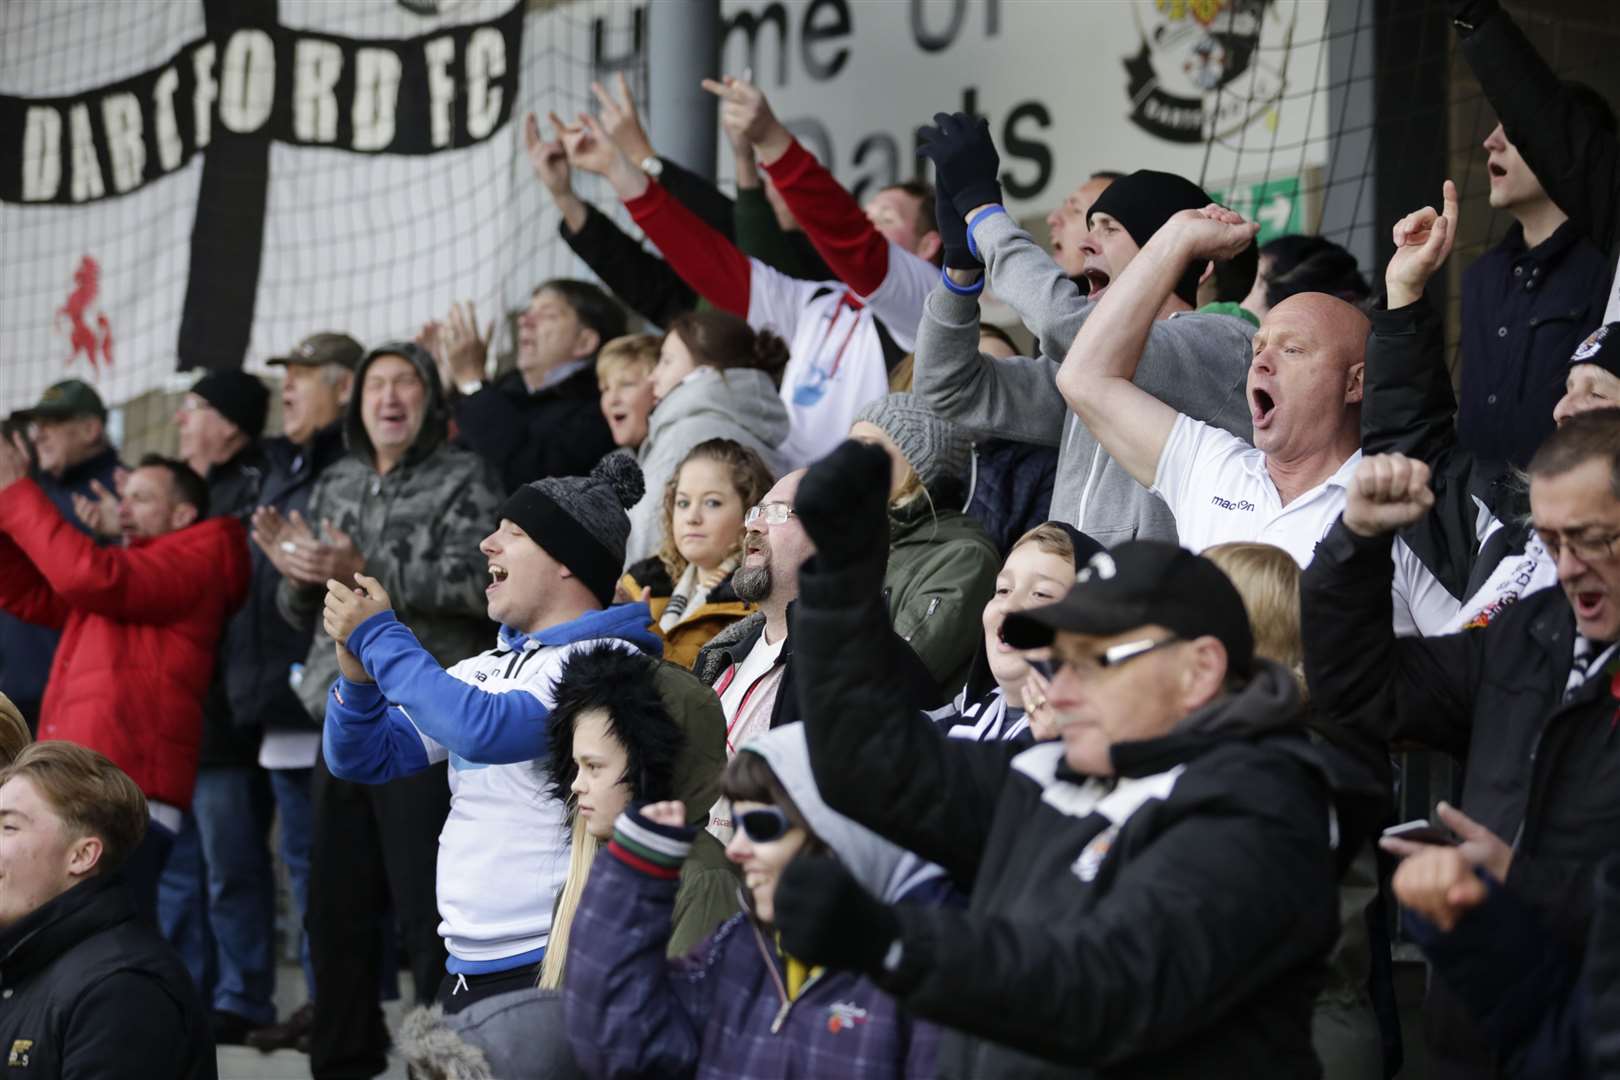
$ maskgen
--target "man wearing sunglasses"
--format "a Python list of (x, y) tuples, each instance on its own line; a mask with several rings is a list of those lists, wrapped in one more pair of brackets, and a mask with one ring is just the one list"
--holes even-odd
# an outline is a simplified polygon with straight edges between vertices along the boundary
[(883, 572), (885, 457), (849, 443), (809, 472), (795, 507), (819, 554), (803, 569), (795, 624), (812, 767), (829, 805), (945, 870), (971, 896), (969, 911), (882, 905), (831, 861), (801, 858), (783, 876), (775, 907), (785, 949), (806, 961), (864, 971), (913, 1013), (949, 1027), (940, 1047), (940, 1076), (1081, 1076), (1319, 1076), (1310, 1018), (1325, 959), (1337, 935), (1335, 839), (1375, 817), (1383, 792), (1348, 761), (1315, 749), (1304, 735), (1297, 686), (1286, 668), (1257, 657), (1244, 605), (1231, 582), (1208, 560), (1164, 542), (1130, 541), (1092, 557), (1063, 601), (1008, 616), (1002, 635), (1020, 649), (1048, 648), (1060, 739), (1030, 748), (943, 738), (899, 699), (887, 681), (883, 609), (871, 595)]

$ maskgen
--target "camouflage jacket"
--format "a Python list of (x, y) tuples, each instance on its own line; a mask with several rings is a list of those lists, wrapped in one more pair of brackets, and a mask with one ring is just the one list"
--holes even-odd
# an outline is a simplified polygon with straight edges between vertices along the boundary
[[(314, 528), (325, 518), (348, 535), (366, 558), (365, 573), (383, 584), (399, 617), (440, 664), (447, 666), (489, 647), (496, 629), (486, 616), (487, 561), (478, 544), (495, 528), (502, 498), (497, 479), (486, 461), (471, 452), (443, 445), (382, 475), (357, 455), (346, 456), (321, 473), (304, 515)], [(297, 694), (316, 722), (324, 720), (326, 694), (338, 675), (334, 644), (321, 625), (325, 586), (300, 586), (283, 579), (277, 605), (293, 625), (314, 625), (315, 633)]]

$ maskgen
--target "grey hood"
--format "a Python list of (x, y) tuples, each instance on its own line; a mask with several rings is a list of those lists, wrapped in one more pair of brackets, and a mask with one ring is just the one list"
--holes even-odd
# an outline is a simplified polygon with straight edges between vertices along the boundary
[(423, 422), (405, 459), (407, 464), (416, 462), (430, 454), (447, 440), (449, 432), (450, 408), (433, 359), (424, 349), (412, 342), (397, 341), (382, 345), (369, 351), (356, 366), (343, 428), (346, 445), (351, 452), (369, 465), (374, 463), (373, 448), (363, 422), (361, 390), (367, 369), (379, 357), (386, 355), (399, 355), (412, 364), (427, 389), (427, 403)]
[(667, 397), (658, 403), (650, 416), (647, 443), (655, 442), (660, 434), (682, 423), (706, 417), (713, 423), (740, 429), (741, 435), (727, 435), (746, 444), (751, 440), (773, 451), (788, 436), (790, 421), (778, 389), (765, 372), (749, 368), (733, 368), (722, 371), (711, 367), (700, 367), (674, 388)]
[(901, 848), (827, 806), (817, 788), (812, 775), (807, 744), (801, 722), (773, 729), (745, 744), (740, 751), (756, 754), (763, 758), (813, 830), (864, 888), (888, 904), (902, 899), (922, 883), (944, 876), (942, 869)]

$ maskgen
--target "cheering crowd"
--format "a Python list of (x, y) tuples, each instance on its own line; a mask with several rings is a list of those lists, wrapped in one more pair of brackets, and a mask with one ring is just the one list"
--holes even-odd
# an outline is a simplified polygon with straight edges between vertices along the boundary
[[(95, 389), (70, 379), (6, 422), (0, 466), (0, 1047), (34, 1076), (212, 1077), (215, 1045), (303, 1049), (318, 1080), (378, 1076), (393, 1048), (419, 1077), (1392, 1077), (1404, 1054), (1389, 965), (1391, 908), (1432, 965), (1421, 1040), (1434, 1077), (1620, 1076), (1620, 323), (1603, 324), (1620, 252), (1620, 146), (1613, 110), (1589, 87), (1559, 80), (1494, 0), (1450, 0), (1457, 35), (1501, 122), (1483, 144), (1492, 204), (1515, 224), (1463, 272), (1460, 394), (1453, 392), (1442, 317), (1424, 291), (1449, 260), (1460, 216), (1455, 186), (1393, 224), (1394, 254), (1374, 284), (1342, 247), (1316, 236), (1271, 239), (1184, 177), (1147, 170), (1092, 173), (1049, 215), (1050, 254), (1006, 213), (987, 124), (942, 113), (922, 133), (935, 182), (888, 186), (860, 205), (788, 131), (749, 81), (707, 81), (737, 165), (735, 198), (654, 150), (622, 80), (576, 119), (527, 117), (527, 155), (559, 211), (561, 236), (602, 282), (544, 281), (521, 316), (516, 369), (490, 379), (491, 330), (460, 302), (410, 339), (371, 344), (322, 328), (279, 357), (282, 432), (267, 435), (267, 384), (238, 370), (205, 374), (176, 412), (180, 453), (121, 464)], [(1452, 756), (1463, 783), (1427, 823), (1394, 822), (1392, 747)], [(290, 882), (307, 1004), (275, 1015), (275, 861)], [(573, 191), (578, 172), (600, 175), (647, 237), (645, 247)], [(391, 1032), (381, 1009), (405, 969), (418, 1006)], [(986, 292), (1017, 312), (1022, 329), (980, 322)]]

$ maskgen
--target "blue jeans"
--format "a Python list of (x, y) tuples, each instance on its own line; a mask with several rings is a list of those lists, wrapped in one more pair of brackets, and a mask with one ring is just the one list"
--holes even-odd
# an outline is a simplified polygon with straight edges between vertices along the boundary
[(158, 890), (161, 926), (214, 1010), (236, 1014), (255, 1024), (266, 1025), (275, 1021), (273, 940), (274, 888), (267, 838), (273, 805), (264, 771), (256, 767), (204, 767), (199, 769), (192, 810), (177, 838)]
[(308, 936), (304, 929), (308, 900), (313, 807), (311, 793), (312, 768), (269, 770), (270, 783), (280, 817), (280, 855), (287, 868), (295, 911), (300, 943), (299, 954), (309, 1001), (314, 999), (314, 982), (310, 959)]

